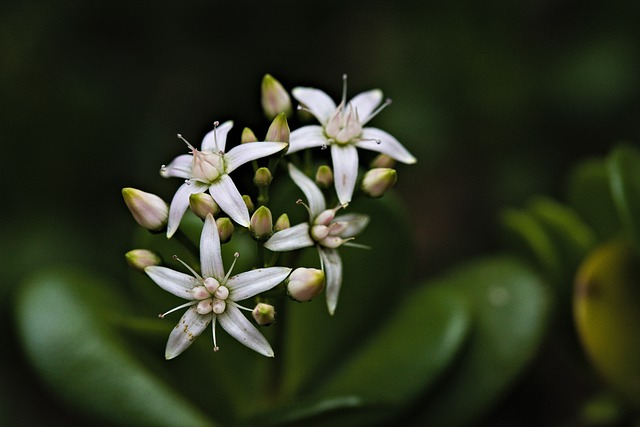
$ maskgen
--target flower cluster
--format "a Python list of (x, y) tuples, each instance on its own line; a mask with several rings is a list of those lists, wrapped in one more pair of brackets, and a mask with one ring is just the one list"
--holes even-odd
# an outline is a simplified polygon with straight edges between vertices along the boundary
[[(351, 202), (361, 196), (375, 198), (383, 196), (396, 182), (395, 161), (410, 164), (417, 161), (395, 138), (384, 130), (364, 126), (390, 103), (378, 89), (368, 91), (346, 100), (346, 74), (343, 78), (343, 95), (338, 105), (322, 90), (306, 87), (295, 87), (291, 93), (302, 113), (310, 113), (320, 123), (300, 127), (290, 132), (288, 119), (293, 117), (291, 98), (282, 85), (269, 74), (262, 81), (262, 107), (266, 117), (272, 121), (264, 139), (260, 142), (249, 128), (245, 128), (238, 144), (227, 150), (227, 141), (234, 122), (214, 123), (213, 129), (203, 137), (199, 150), (178, 134), (189, 150), (160, 169), (161, 176), (184, 179), (169, 205), (159, 196), (133, 188), (122, 189), (124, 201), (138, 224), (153, 233), (165, 233), (168, 239), (180, 233), (183, 218), (188, 210), (203, 220), (197, 256), (200, 260), (199, 273), (175, 255), (173, 257), (189, 274), (162, 265), (162, 257), (149, 249), (134, 249), (125, 256), (130, 266), (144, 273), (161, 288), (188, 301), (160, 316), (185, 308), (186, 312), (170, 334), (165, 353), (167, 360), (179, 356), (211, 323), (214, 349), (218, 350), (217, 323), (236, 340), (263, 355), (273, 357), (275, 352), (257, 327), (269, 325), (276, 319), (277, 307), (289, 300), (307, 302), (324, 292), (328, 311), (332, 316), (336, 309), (343, 280), (343, 260), (340, 253), (342, 246), (367, 247), (352, 241), (368, 226), (369, 216), (349, 211)], [(282, 213), (273, 224), (271, 192), (280, 189), (272, 184), (279, 179), (290, 179), (299, 189), (306, 199), (296, 201), (308, 211), (308, 221), (291, 226), (288, 213)], [(234, 235), (251, 237), (257, 246), (254, 268), (231, 276), (236, 259), (225, 273), (222, 248)], [(319, 266), (298, 266), (297, 256), (303, 248), (316, 248)], [(229, 176), (245, 164), (241, 172), (253, 170), (253, 195), (240, 193), (248, 180)], [(368, 168), (360, 164), (357, 148), (380, 152)], [(331, 165), (319, 163), (312, 148), (330, 149)], [(253, 308), (240, 305), (244, 300), (252, 300)], [(256, 326), (241, 311), (250, 311)], [(310, 149), (305, 157), (294, 154)]]

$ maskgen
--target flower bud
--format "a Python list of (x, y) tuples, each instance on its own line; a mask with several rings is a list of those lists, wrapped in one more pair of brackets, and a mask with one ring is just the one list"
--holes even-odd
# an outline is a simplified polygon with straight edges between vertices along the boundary
[(251, 214), (254, 212), (255, 208), (254, 204), (250, 196), (248, 195), (243, 195), (242, 197), (244, 202), (247, 207), (249, 213)]
[(273, 234), (272, 215), (270, 210), (265, 206), (260, 206), (254, 213), (251, 218), (249, 228), (252, 238), (258, 241), (266, 241)]
[(227, 217), (222, 217), (217, 219), (216, 220), (216, 224), (219, 234), (221, 243), (227, 243), (231, 238), (234, 232), (235, 228), (232, 221)]
[(287, 214), (285, 213), (278, 218), (274, 226), (274, 232), (275, 232), (290, 228), (290, 222)]
[(261, 86), (261, 102), (263, 110), (267, 118), (271, 120), (280, 113), (285, 113), (286, 116), (290, 116), (292, 112), (292, 105), (289, 95), (282, 85), (275, 78), (268, 74), (266, 74), (263, 78)]
[(242, 132), (241, 138), (241, 142), (242, 144), (250, 142), (257, 142), (258, 140), (257, 138), (251, 129), (247, 127), (245, 127)]
[(143, 249), (136, 249), (129, 251), (125, 254), (125, 258), (129, 266), (135, 269), (140, 271), (144, 271), (144, 267), (160, 265), (162, 262), (161, 257), (155, 252)]
[(381, 153), (374, 158), (370, 164), (370, 168), (392, 168), (395, 166), (396, 162), (393, 158), (385, 154)]
[(165, 229), (168, 221), (168, 207), (165, 201), (156, 195), (132, 188), (123, 188), (122, 193), (125, 203), (140, 226), (152, 231), (161, 231)]
[(276, 314), (274, 306), (264, 303), (258, 303), (252, 311), (252, 315), (257, 324), (263, 326), (267, 326), (274, 322)]
[(214, 216), (221, 212), (220, 208), (210, 194), (206, 193), (195, 193), (190, 195), (189, 200), (189, 204), (192, 211), (200, 218), (204, 220), (209, 213)]
[(332, 186), (334, 182), (334, 178), (332, 170), (328, 165), (322, 165), (318, 167), (315, 178), (315, 180), (318, 186), (322, 188), (328, 188)]
[(301, 267), (294, 270), (285, 282), (285, 286), (288, 296), (292, 299), (299, 302), (306, 302), (311, 300), (316, 296), (320, 294), (324, 288), (325, 282), (325, 275), (322, 270), (313, 268), (305, 268)]
[(386, 168), (377, 168), (367, 171), (362, 181), (361, 187), (363, 192), (368, 196), (374, 198), (380, 197), (388, 191), (397, 181), (397, 174), (394, 169)]
[(290, 135), (290, 130), (287, 121), (285, 113), (280, 113), (275, 117), (270, 126), (265, 137), (265, 141), (276, 142), (284, 142), (289, 143)]
[(269, 169), (265, 167), (261, 167), (255, 172), (253, 180), (254, 184), (258, 187), (268, 187), (272, 180), (272, 175)]

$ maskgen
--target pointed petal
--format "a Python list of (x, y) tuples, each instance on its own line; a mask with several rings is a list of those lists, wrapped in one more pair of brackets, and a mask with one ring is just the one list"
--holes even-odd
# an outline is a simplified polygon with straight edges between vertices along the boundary
[(250, 219), (247, 206), (237, 188), (230, 177), (226, 174), (224, 174), (216, 181), (210, 185), (209, 190), (210, 194), (223, 211), (231, 217), (237, 223), (244, 227), (249, 227)]
[(161, 176), (166, 178), (171, 177), (176, 177), (180, 178), (187, 179), (192, 177), (192, 164), (193, 156), (190, 154), (184, 154), (177, 157), (168, 165), (163, 167), (160, 172)]
[(323, 211), (326, 209), (326, 206), (323, 194), (314, 181), (308, 177), (291, 163), (288, 166), (290, 176), (296, 185), (301, 189), (307, 200), (311, 212), (312, 220)]
[(228, 279), (226, 286), (230, 289), (230, 298), (234, 301), (240, 301), (249, 298), (274, 287), (286, 279), (292, 269), (285, 267), (271, 267), (267, 268), (262, 268), (240, 273)]
[(226, 310), (222, 314), (217, 316), (218, 321), (224, 330), (241, 343), (255, 351), (267, 357), (273, 357), (274, 353), (269, 343), (259, 331), (256, 327), (252, 325), (234, 304), (228, 304)]
[(336, 144), (331, 146), (331, 152), (334, 170), (335, 189), (339, 200), (341, 204), (349, 203), (352, 197), (358, 173), (358, 155), (356, 147), (352, 145), (341, 146)]
[(319, 247), (319, 252), (326, 279), (326, 286), (325, 290), (326, 294), (326, 300), (329, 313), (333, 315), (335, 311), (342, 282), (342, 263), (341, 258), (337, 250), (327, 248)]
[(201, 150), (205, 150), (217, 153), (221, 151), (223, 152), (225, 151), (227, 135), (233, 126), (233, 121), (227, 121), (222, 124), (213, 130), (207, 133), (203, 139), (201, 146)]
[(398, 140), (388, 133), (376, 128), (368, 127), (363, 129), (362, 138), (367, 140), (357, 142), (356, 144), (358, 147), (379, 152), (387, 155), (401, 162), (408, 164), (416, 163), (416, 158), (407, 150), (403, 146)]
[(167, 238), (171, 238), (178, 228), (186, 210), (189, 205), (189, 195), (203, 192), (207, 189), (207, 185), (197, 181), (190, 181), (181, 185), (176, 192), (171, 202), (169, 210), (169, 215), (167, 227)]
[(200, 285), (200, 282), (193, 276), (161, 266), (150, 266), (145, 268), (145, 273), (159, 286), (166, 291), (181, 298), (188, 300), (194, 300), (191, 291), (194, 287)]
[(383, 97), (382, 91), (378, 89), (374, 89), (369, 91), (361, 93), (352, 98), (349, 103), (356, 109), (360, 123), (363, 125), (369, 121), (371, 114), (382, 101)]
[(206, 218), (202, 231), (200, 243), (200, 252), (201, 270), (203, 278), (213, 277), (219, 280), (225, 276), (221, 252), (221, 245), (218, 230), (213, 216), (210, 213)]
[(196, 312), (196, 305), (187, 310), (171, 333), (168, 340), (165, 351), (165, 358), (168, 360), (176, 357), (189, 347), (208, 325), (212, 319), (212, 314), (202, 315)]
[(337, 108), (336, 103), (323, 91), (318, 89), (306, 87), (297, 87), (292, 90), (292, 95), (312, 113), (321, 124), (325, 124)]
[(333, 222), (341, 222), (343, 221), (348, 223), (348, 226), (339, 235), (344, 238), (351, 237), (355, 236), (364, 230), (364, 228), (368, 225), (370, 218), (368, 215), (355, 213), (348, 213), (350, 214), (339, 215), (334, 218)]
[(314, 246), (315, 242), (311, 238), (309, 234), (309, 223), (302, 223), (295, 226), (274, 233), (268, 241), (264, 243), (264, 247), (275, 252), (283, 252)]
[(290, 135), (289, 147), (286, 154), (290, 154), (305, 149), (315, 147), (319, 147), (328, 145), (328, 140), (324, 133), (323, 127), (318, 125), (308, 125), (295, 130)]
[(250, 161), (254, 160), (274, 154), (286, 148), (288, 144), (283, 142), (272, 142), (260, 141), (258, 142), (252, 142), (239, 145), (233, 148), (227, 153), (224, 156), (226, 167), (226, 172), (230, 173), (238, 167)]

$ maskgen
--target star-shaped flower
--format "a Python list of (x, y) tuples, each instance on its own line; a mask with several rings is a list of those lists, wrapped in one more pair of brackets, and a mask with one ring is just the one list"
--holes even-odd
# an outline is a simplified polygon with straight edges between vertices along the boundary
[(170, 205), (167, 229), (167, 237), (171, 237), (176, 231), (189, 204), (189, 195), (208, 191), (220, 208), (236, 222), (245, 227), (249, 227), (250, 219), (247, 207), (234, 183), (228, 174), (240, 166), (248, 162), (277, 153), (286, 147), (288, 143), (280, 142), (254, 142), (238, 145), (225, 153), (225, 149), (227, 134), (233, 125), (233, 121), (227, 121), (206, 134), (201, 145), (201, 151), (195, 148), (185, 141), (192, 153), (178, 156), (169, 165), (161, 167), (161, 175), (165, 177), (177, 177), (186, 179), (185, 183), (178, 189)]
[(369, 221), (369, 216), (362, 214), (348, 214), (336, 216), (336, 212), (344, 205), (331, 209), (327, 209), (323, 195), (321, 191), (312, 180), (290, 163), (289, 172), (292, 179), (305, 195), (308, 201), (309, 223), (302, 223), (274, 233), (264, 245), (267, 249), (278, 252), (288, 251), (315, 246), (319, 252), (322, 268), (325, 273), (326, 281), (326, 301), (330, 315), (335, 312), (342, 280), (342, 261), (337, 248), (343, 245), (354, 245), (349, 242), (366, 227)]
[(388, 133), (378, 128), (364, 127), (371, 119), (390, 103), (389, 99), (381, 105), (383, 97), (382, 91), (376, 89), (361, 93), (346, 103), (346, 74), (344, 78), (342, 102), (337, 106), (327, 94), (319, 89), (304, 87), (293, 88), (292, 95), (322, 124), (305, 126), (292, 132), (287, 154), (311, 147), (330, 147), (335, 177), (335, 187), (340, 203), (344, 204), (351, 201), (358, 173), (358, 154), (356, 148), (362, 148), (383, 153), (403, 163), (411, 164), (416, 162), (416, 158), (406, 150), (398, 140)]
[(283, 281), (289, 274), (292, 269), (284, 267), (273, 267), (257, 269), (231, 276), (233, 265), (225, 275), (221, 252), (221, 246), (217, 228), (213, 216), (209, 214), (205, 220), (200, 243), (201, 276), (183, 262), (193, 276), (161, 266), (150, 266), (145, 268), (146, 274), (163, 289), (189, 301), (160, 316), (162, 317), (178, 309), (189, 307), (169, 336), (164, 357), (171, 359), (177, 356), (187, 349), (212, 321), (214, 350), (218, 350), (215, 330), (216, 322), (219, 322), (223, 329), (244, 345), (268, 357), (274, 357), (273, 350), (262, 334), (249, 322), (239, 309), (252, 310), (241, 306), (236, 302), (249, 298), (274, 287)]

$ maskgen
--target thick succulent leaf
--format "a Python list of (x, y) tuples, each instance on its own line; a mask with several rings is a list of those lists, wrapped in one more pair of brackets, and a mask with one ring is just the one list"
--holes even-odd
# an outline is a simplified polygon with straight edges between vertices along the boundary
[(635, 240), (637, 244), (640, 244), (640, 153), (636, 148), (626, 145), (621, 145), (614, 150), (607, 159), (608, 163), (609, 179), (612, 197), (622, 224), (626, 232), (631, 234)]

